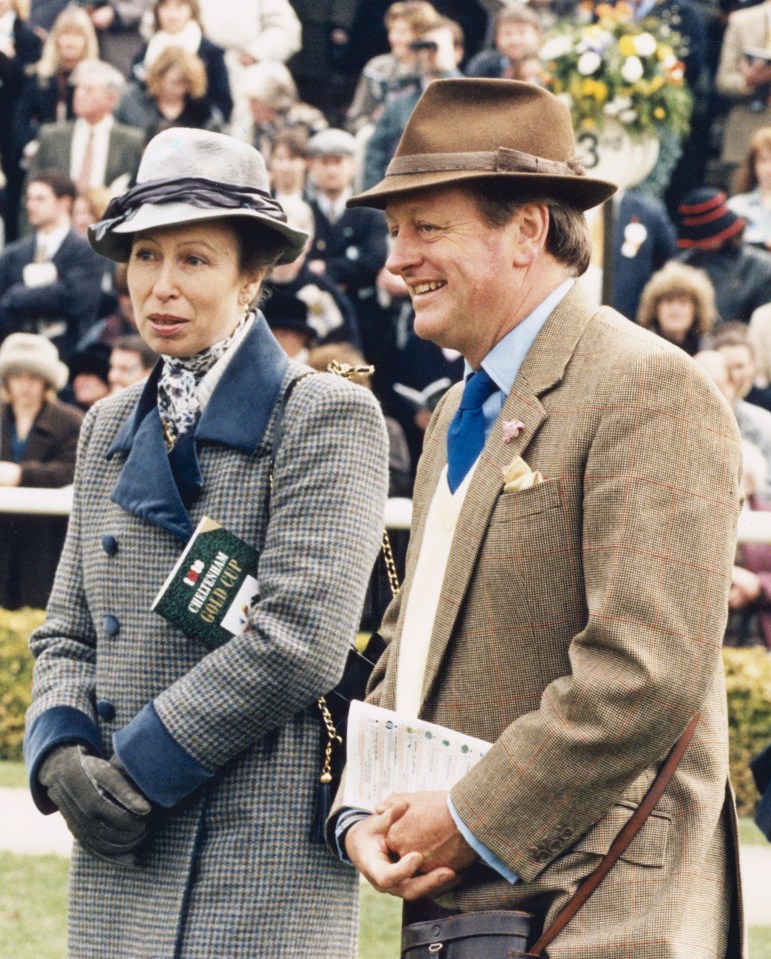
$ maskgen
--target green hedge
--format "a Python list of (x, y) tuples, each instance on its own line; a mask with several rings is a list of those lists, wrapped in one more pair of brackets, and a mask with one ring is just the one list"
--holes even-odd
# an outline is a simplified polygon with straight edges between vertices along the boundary
[(0, 760), (21, 760), (24, 726), (24, 715), (29, 704), (32, 678), (32, 658), (28, 649), (28, 638), (33, 629), (43, 621), (43, 612), (26, 608), (15, 613), (0, 609)]
[[(730, 753), (731, 773), (740, 814), (751, 815), (757, 801), (757, 794), (748, 765), (750, 758), (771, 742), (771, 654), (760, 648), (724, 649), (730, 730)], [(24, 714), (29, 703), (31, 682), (32, 662), (27, 645), (30, 633), (43, 619), (43, 612), (27, 609), (12, 613), (0, 609), (0, 760), (17, 760), (21, 758)]]

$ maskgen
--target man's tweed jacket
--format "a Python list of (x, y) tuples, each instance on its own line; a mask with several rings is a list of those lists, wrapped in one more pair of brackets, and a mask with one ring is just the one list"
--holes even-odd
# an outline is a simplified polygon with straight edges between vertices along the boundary
[[(157, 805), (153, 832), (136, 867), (115, 867), (74, 849), (70, 893), (70, 959), (249, 959), (260, 956), (347, 959), (356, 953), (356, 875), (310, 837), (321, 748), (317, 698), (336, 684), (358, 625), (368, 576), (379, 546), (387, 484), (387, 443), (380, 410), (369, 392), (325, 373), (307, 377), (297, 385), (288, 403), (276, 460), (269, 522), (266, 507), (277, 397), (304, 368), (289, 362), (259, 316), (208, 402), (195, 433), (204, 491), (187, 515), (172, 480), (154, 401), (155, 377), (97, 405), (84, 421), (76, 473), (76, 494), (67, 540), (45, 622), (30, 641), (37, 660), (25, 748), (35, 799), (44, 812), (52, 809), (35, 776), (42, 757), (55, 742), (80, 740), (110, 757), (115, 746), (133, 778)], [(262, 549), (259, 572), (261, 600), (252, 615), (252, 632), (210, 652), (149, 609), (195, 523), (205, 514)]]
[[(489, 754), (451, 791), (452, 802), (472, 833), (521, 879), (512, 886), (485, 866), (474, 866), (449, 901), (462, 910), (523, 908), (550, 919), (605, 851), (644, 793), (659, 763), (696, 712), (702, 719), (677, 775), (648, 822), (599, 890), (548, 950), (549, 956), (576, 959), (713, 959), (724, 956), (730, 908), (736, 896), (734, 812), (728, 786), (726, 703), (720, 656), (739, 507), (740, 445), (728, 406), (687, 356), (608, 309), (596, 309), (577, 284), (548, 319), (531, 348), (477, 464), (459, 519), (430, 646), (420, 716), (495, 743)], [(415, 487), (413, 526), (403, 595), (389, 608), (384, 632), (393, 638), (373, 677), (373, 701), (394, 707), (397, 661), (409, 666), (409, 650), (400, 648), (400, 632), (429, 504), (446, 459), (446, 432), (462, 391), (457, 385), (442, 400), (428, 429)], [(517, 454), (542, 473), (545, 482), (516, 493), (503, 494), (501, 469)], [(503, 440), (501, 423), (520, 420), (525, 426), (509, 445)]]

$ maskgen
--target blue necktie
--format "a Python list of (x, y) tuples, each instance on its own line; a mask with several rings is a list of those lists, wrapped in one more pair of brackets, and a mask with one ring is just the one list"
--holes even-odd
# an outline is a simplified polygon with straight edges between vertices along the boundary
[(484, 403), (498, 388), (483, 368), (470, 375), (466, 381), (460, 404), (449, 426), (447, 437), (448, 467), (448, 482), (450, 490), (454, 493), (482, 451), (485, 441), (485, 427), (482, 407)]

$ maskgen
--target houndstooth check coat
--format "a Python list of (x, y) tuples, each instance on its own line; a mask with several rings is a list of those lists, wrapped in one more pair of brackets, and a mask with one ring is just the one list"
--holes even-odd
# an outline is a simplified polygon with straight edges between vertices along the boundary
[[(548, 318), (530, 349), (480, 457), (460, 513), (432, 634), (423, 686), (421, 717), (494, 743), (488, 754), (450, 791), (453, 805), (473, 836), (520, 879), (513, 886), (487, 866), (476, 864), (441, 904), (465, 911), (524, 908), (548, 925), (605, 853), (646, 792), (659, 765), (696, 712), (701, 719), (680, 766), (655, 810), (598, 890), (547, 950), (549, 959), (739, 959), (742, 943), (736, 817), (728, 779), (728, 733), (721, 653), (739, 507), (740, 446), (737, 426), (725, 402), (688, 356), (609, 309), (596, 309), (577, 283)], [(446, 462), (446, 433), (462, 392), (455, 386), (439, 404), (428, 429), (415, 485), (413, 520), (404, 587), (388, 611), (382, 632), (391, 642), (372, 675), (371, 700), (386, 708), (394, 708), (398, 663), (410, 660), (400, 634), (431, 500)], [(504, 493), (501, 469), (520, 455), (545, 481), (518, 492)], [(521, 421), (514, 438), (504, 436), (500, 423)]]
[[(347, 959), (356, 953), (357, 877), (310, 836), (321, 749), (316, 699), (337, 683), (360, 616), (368, 575), (379, 546), (387, 484), (387, 439), (377, 403), (367, 391), (325, 373), (299, 381), (287, 404), (275, 466), (270, 518), (266, 509), (277, 399), (304, 368), (289, 362), (259, 315), (203, 411), (196, 432), (197, 458), (186, 468), (189, 481), (199, 469), (203, 492), (187, 512), (171, 475), (154, 398), (157, 377), (97, 404), (84, 421), (79, 448), (74, 509), (45, 624), (30, 639), (36, 665), (25, 747), (33, 795), (42, 812), (54, 811), (36, 777), (45, 752), (59, 742), (81, 741), (107, 758), (115, 749), (135, 781), (156, 806), (153, 831), (135, 867), (117, 867), (93, 858), (75, 845), (70, 882), (69, 953), (71, 959), (249, 959), (260, 957)], [(154, 597), (203, 514), (262, 549), (259, 571), (261, 599), (252, 616), (252, 632), (211, 652), (149, 610)]]

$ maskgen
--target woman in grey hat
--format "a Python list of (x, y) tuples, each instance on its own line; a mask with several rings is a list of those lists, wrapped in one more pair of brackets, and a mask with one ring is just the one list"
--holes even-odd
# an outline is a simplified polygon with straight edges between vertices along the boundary
[[(37, 661), (24, 750), (34, 799), (43, 813), (61, 812), (76, 839), (71, 872), (69, 956), (109, 959), (238, 959), (257, 956), (340, 957), (355, 955), (357, 879), (311, 837), (322, 742), (316, 700), (337, 683), (359, 619), (368, 576), (378, 549), (387, 481), (387, 445), (380, 411), (369, 393), (330, 374), (309, 375), (282, 352), (257, 307), (263, 278), (275, 263), (290, 262), (302, 249), (306, 235), (290, 228), (269, 190), (263, 158), (248, 144), (212, 132), (176, 128), (158, 135), (147, 147), (135, 187), (113, 202), (89, 236), (96, 251), (128, 264), (128, 283), (140, 335), (161, 357), (149, 379), (95, 405), (84, 422), (69, 533), (45, 623), (30, 640)], [(150, 610), (154, 599), (204, 515), (257, 549), (259, 596), (248, 612), (246, 631), (221, 644), (194, 639)]]
[[(22, 487), (56, 488), (68, 485), (73, 479), (76, 449), (82, 413), (56, 399), (56, 393), (67, 384), (68, 371), (53, 343), (38, 334), (13, 333), (0, 344), (0, 487)], [(48, 599), (66, 530), (66, 521), (52, 517), (40, 516), (34, 517), (8, 513), (0, 516), (0, 608), (17, 609), (23, 606), (43, 607)]]

